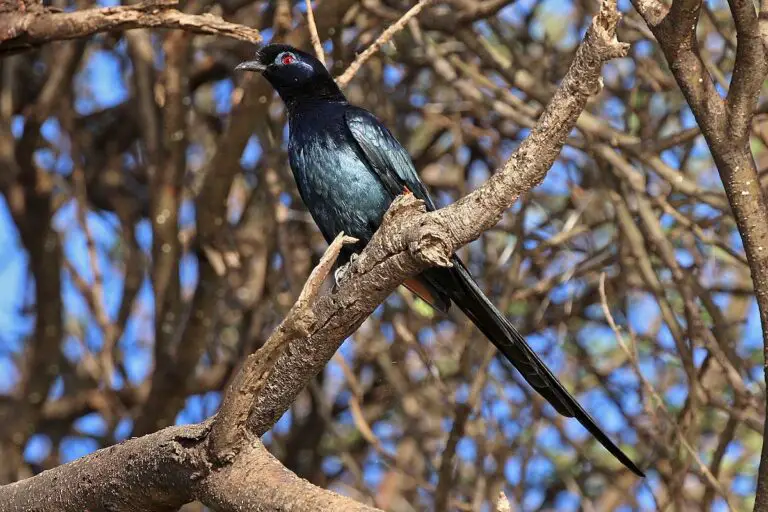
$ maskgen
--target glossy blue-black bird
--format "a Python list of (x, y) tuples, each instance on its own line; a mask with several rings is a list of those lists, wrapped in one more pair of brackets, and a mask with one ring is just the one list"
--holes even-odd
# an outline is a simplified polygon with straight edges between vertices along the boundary
[[(373, 114), (349, 103), (323, 64), (311, 55), (286, 45), (270, 44), (258, 50), (255, 60), (242, 63), (235, 69), (260, 72), (275, 88), (286, 105), (289, 123), (289, 161), (301, 196), (326, 240), (330, 243), (341, 231), (361, 241), (350, 250), (358, 252), (369, 242), (393, 199), (404, 191), (409, 191), (425, 202), (428, 210), (436, 209), (407, 152), (388, 130)], [(528, 345), (523, 337), (482, 292), (460, 259), (454, 255), (452, 268), (431, 268), (404, 284), (438, 310), (447, 311), (451, 303), (455, 303), (493, 343), (534, 389), (538, 392), (562, 415), (575, 418), (620, 461), (637, 475), (645, 475), (601, 430), (590, 416), (569, 393)], [(351, 251), (341, 255), (347, 260), (351, 255)]]

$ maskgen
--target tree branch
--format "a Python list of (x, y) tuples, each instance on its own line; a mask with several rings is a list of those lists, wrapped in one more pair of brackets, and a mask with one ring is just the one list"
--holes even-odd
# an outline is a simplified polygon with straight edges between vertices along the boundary
[(317, 487), (291, 473), (267, 451), (258, 439), (249, 440), (232, 463), (222, 467), (208, 460), (205, 445), (210, 423), (171, 427), (103, 449), (65, 465), (58, 466), (34, 477), (0, 488), (0, 510), (8, 512), (75, 512), (105, 510), (116, 512), (153, 512), (172, 511), (193, 500), (198, 500), (220, 512), (284, 510), (314, 512), (319, 510), (372, 511), (377, 510), (331, 492)]
[(222, 36), (258, 44), (261, 40), (260, 32), (245, 26), (226, 22), (220, 18), (209, 14), (201, 15), (192, 15), (183, 13), (170, 7), (177, 4), (176, 0), (160, 0), (140, 3), (135, 5), (95, 9), (86, 9), (74, 12), (55, 12), (51, 10), (39, 10), (23, 13), (17, 11), (3, 14), (0, 18), (0, 54), (22, 50), (53, 41), (86, 37), (102, 32), (143, 28), (159, 28), (178, 29), (198, 33)]

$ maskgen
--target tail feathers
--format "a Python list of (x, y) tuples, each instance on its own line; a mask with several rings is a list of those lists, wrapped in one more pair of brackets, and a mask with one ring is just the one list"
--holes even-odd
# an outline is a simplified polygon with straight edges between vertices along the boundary
[(564, 387), (552, 373), (545, 364), (529, 346), (523, 337), (490, 301), (479, 288), (461, 261), (455, 258), (453, 272), (464, 294), (452, 294), (452, 299), (459, 307), (493, 343), (504, 356), (521, 374), (530, 385), (539, 393), (563, 416), (576, 418), (607, 450), (636, 475), (644, 477), (644, 473), (614, 444), (576, 400)]

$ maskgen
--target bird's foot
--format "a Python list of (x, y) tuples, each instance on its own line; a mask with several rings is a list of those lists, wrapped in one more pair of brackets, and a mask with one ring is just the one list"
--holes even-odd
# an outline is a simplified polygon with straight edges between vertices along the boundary
[(358, 253), (352, 253), (351, 257), (349, 262), (343, 265), (336, 269), (334, 273), (334, 277), (336, 288), (340, 287), (343, 282), (346, 278), (349, 271), (358, 258)]

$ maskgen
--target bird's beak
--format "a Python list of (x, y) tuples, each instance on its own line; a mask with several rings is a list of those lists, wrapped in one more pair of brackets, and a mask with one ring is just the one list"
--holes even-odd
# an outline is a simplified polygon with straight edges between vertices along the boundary
[(239, 64), (235, 67), (235, 70), (249, 71), (256, 72), (263, 72), (267, 67), (261, 63), (257, 61), (247, 61)]

